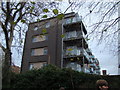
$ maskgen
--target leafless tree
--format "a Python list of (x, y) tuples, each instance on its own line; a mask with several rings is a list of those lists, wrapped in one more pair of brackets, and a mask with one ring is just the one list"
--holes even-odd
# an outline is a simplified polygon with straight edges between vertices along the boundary
[[(40, 2), (34, 3), (36, 2), (7, 2), (1, 1), (1, 8), (0, 25), (1, 39), (3, 39), (0, 43), (0, 47), (1, 47), (5, 54), (5, 59), (3, 65), (2, 73), (3, 79), (3, 85), (7, 87), (9, 86), (6, 86), (10, 84), (10, 76), (11, 68), (12, 56), (11, 58), (13, 52), (11, 51), (12, 47), (21, 47), (23, 42), (23, 37), (26, 31), (27, 30), (23, 27), (28, 27), (24, 25), (28, 25), (30, 22), (39, 21), (41, 17), (43, 17), (44, 14), (47, 14), (48, 11), (43, 11), (43, 9), (47, 8), (45, 7), (50, 8), (55, 8), (57, 3), (51, 3), (53, 2), (46, 3)], [(50, 13), (49, 16), (51, 15)], [(47, 7), (48, 6), (50, 7)]]

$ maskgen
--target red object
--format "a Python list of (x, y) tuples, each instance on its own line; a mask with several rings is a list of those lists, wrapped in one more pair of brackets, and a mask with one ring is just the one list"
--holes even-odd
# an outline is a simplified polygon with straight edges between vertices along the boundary
[(102, 70), (103, 75), (106, 75), (107, 71), (106, 70)]

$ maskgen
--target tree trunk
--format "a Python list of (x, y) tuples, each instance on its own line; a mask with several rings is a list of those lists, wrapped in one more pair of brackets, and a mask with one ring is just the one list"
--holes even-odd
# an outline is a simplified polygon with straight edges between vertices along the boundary
[(5, 59), (3, 63), (2, 74), (2, 84), (3, 88), (7, 88), (10, 87), (10, 78), (11, 74), (10, 76), (11, 72), (11, 50), (10, 49), (6, 49), (5, 52)]

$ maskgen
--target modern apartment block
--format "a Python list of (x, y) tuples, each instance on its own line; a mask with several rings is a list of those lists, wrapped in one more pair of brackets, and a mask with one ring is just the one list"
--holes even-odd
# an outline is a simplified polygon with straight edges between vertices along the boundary
[(31, 69), (36, 68), (38, 69), (49, 64), (52, 64), (57, 66), (61, 68), (71, 68), (78, 71), (87, 73), (100, 74), (100, 71), (99, 62), (94, 56), (88, 46), (87, 42), (85, 38), (87, 34), (86, 28), (85, 27), (81, 19), (78, 14), (77, 14), (73, 12), (71, 13), (65, 14), (64, 19), (60, 20), (59, 19), (55, 17), (42, 20), (38, 22), (31, 23), (29, 24), (29, 28), (26, 34), (25, 44), (24, 47), (21, 71), (24, 72)]

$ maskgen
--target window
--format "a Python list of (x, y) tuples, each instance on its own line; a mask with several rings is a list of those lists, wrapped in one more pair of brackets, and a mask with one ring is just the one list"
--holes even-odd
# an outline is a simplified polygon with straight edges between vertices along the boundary
[(33, 56), (46, 55), (48, 54), (48, 48), (46, 47), (42, 48), (40, 48), (32, 49), (31, 55)]
[(39, 69), (47, 65), (47, 62), (39, 62), (35, 63), (30, 63), (29, 69), (31, 70), (32, 69)]
[(33, 42), (37, 42), (44, 41), (48, 39), (48, 35), (47, 34), (45, 35), (41, 35), (33, 36), (32, 41)]
[(45, 25), (46, 28), (49, 28), (50, 26), (50, 22), (47, 22)]
[(38, 26), (35, 26), (34, 29), (34, 31), (37, 31), (38, 30)]
[(44, 48), (44, 55), (47, 55), (48, 53), (48, 48), (46, 48), (48, 47)]

